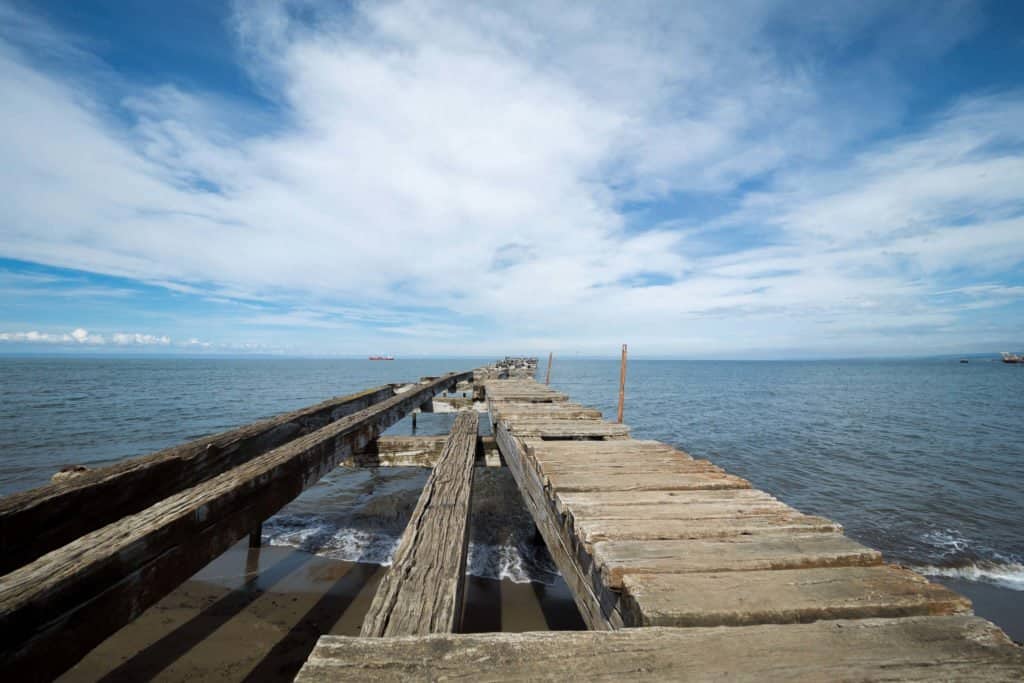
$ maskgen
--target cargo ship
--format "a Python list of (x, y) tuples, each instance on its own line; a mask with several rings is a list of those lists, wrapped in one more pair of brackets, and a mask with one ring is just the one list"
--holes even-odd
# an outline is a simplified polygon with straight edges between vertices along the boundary
[(1007, 363), (1024, 363), (1024, 358), (1020, 355), (1012, 353), (1006, 352), (1001, 352), (1002, 362)]
[(369, 360), (374, 361), (391, 361), (395, 360), (395, 356), (373, 355), (374, 356), (369, 356)]

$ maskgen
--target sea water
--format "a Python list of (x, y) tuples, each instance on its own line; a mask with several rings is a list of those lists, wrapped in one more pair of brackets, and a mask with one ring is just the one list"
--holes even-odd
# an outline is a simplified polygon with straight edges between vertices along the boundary
[[(805, 512), (841, 522), (849, 536), (882, 551), (887, 558), (932, 574), (1024, 592), (1024, 367), (980, 360), (930, 359), (788, 362), (630, 361), (624, 415), (635, 437), (660, 440), (715, 463)], [(42, 485), (64, 464), (102, 466), (364, 388), (480, 366), (488, 359), (444, 359), (387, 361), (287, 359), (147, 359), (12, 357), (0, 360), (0, 495)], [(336, 470), (263, 525), (270, 544), (293, 546), (342, 560), (388, 563), (428, 473), (422, 469)], [(550, 583), (557, 573), (519, 500), (506, 500), (509, 487), (499, 471), (476, 483), (469, 572), (485, 577)], [(618, 391), (619, 362), (555, 357), (552, 386), (614, 418)], [(449, 414), (420, 415), (417, 434), (445, 433), (453, 416)], [(409, 418), (388, 432), (411, 434)]]

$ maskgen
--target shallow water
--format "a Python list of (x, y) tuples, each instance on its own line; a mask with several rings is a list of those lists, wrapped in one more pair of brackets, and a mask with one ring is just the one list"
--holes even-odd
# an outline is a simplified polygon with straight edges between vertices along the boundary
[[(947, 360), (771, 362), (636, 361), (629, 365), (626, 418), (636, 437), (662, 440), (709, 459), (802, 510), (838, 520), (853, 537), (883, 551), (887, 558), (945, 576), (1024, 591), (1024, 529), (1019, 523), (1024, 500), (1024, 367), (979, 361), (963, 364)], [(0, 494), (45, 484), (63, 464), (80, 463), (96, 467), (363, 388), (474, 367), (487, 360), (253, 360), (0, 358)], [(271, 544), (294, 546), (347, 561), (387, 562), (427, 474), (420, 470), (336, 471), (263, 526)], [(504, 501), (498, 485), (477, 494), (469, 570), (479, 576), (551, 583), (554, 571), (518, 501)], [(551, 384), (579, 401), (614, 415), (618, 378), (618, 362), (556, 359)], [(418, 433), (444, 433), (452, 415), (421, 415)], [(407, 419), (390, 432), (410, 433)]]

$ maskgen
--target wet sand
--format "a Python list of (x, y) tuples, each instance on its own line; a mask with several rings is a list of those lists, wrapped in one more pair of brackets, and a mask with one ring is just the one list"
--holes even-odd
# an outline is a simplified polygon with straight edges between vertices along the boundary
[[(356, 635), (386, 567), (369, 564), (342, 562), (287, 548), (268, 547), (250, 551), (242, 541), (99, 646), (59, 680), (64, 681), (291, 681), (321, 634)], [(463, 631), (521, 631), (584, 628), (564, 581), (551, 586), (468, 577)]]

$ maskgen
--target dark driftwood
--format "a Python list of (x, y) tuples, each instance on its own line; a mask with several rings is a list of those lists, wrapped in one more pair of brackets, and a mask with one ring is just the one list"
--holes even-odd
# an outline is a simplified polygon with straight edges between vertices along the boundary
[(294, 498), (352, 453), (431, 396), (471, 375), (459, 372), (420, 386), (330, 424), (139, 512), (92, 532), (0, 579), (0, 641), (5, 651), (0, 656), (0, 680), (46, 680), (59, 675), (101, 641), (135, 617)]
[(393, 563), (380, 585), (363, 623), (361, 635), (370, 637), (426, 635), (432, 633), (453, 633), (457, 628), (461, 614), (468, 540), (469, 512), (479, 417), (474, 410), (458, 414), (438, 461), (425, 486), (396, 552)]
[(207, 480), (289, 441), (393, 396), (395, 392), (389, 385), (326, 401), (319, 404), (270, 418), (141, 457), (122, 461), (108, 467), (88, 471), (65, 481), (14, 494), (0, 499), (0, 574), (4, 574), (111, 522), (144, 509), (160, 500)]

